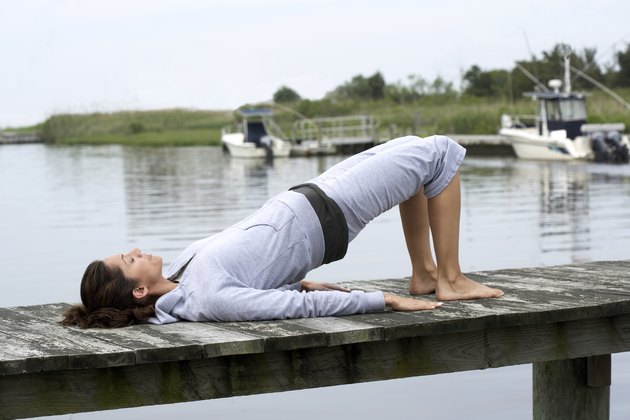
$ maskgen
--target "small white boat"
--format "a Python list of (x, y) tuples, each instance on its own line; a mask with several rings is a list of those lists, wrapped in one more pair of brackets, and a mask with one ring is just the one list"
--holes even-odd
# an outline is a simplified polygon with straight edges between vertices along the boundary
[(337, 153), (337, 148), (329, 141), (304, 140), (299, 143), (293, 144), (291, 151), (291, 156), (311, 156), (332, 155)]
[(555, 79), (548, 82), (552, 91), (524, 93), (538, 102), (538, 111), (536, 115), (523, 117), (506, 115), (501, 116), (501, 127), (499, 134), (510, 140), (517, 157), (525, 159), (550, 160), (593, 160), (597, 162), (628, 163), (630, 142), (628, 136), (623, 133), (626, 126), (622, 123), (596, 124), (587, 124), (587, 114), (584, 94), (571, 92), (567, 58), (565, 74), (564, 91), (560, 92), (562, 81)]
[(266, 127), (266, 120), (272, 116), (272, 110), (268, 109), (246, 109), (238, 111), (242, 118), (242, 122), (238, 124), (234, 124), (222, 128), (221, 135), (222, 144), (227, 149), (231, 156), (238, 158), (266, 158), (289, 157), (291, 150), (291, 143), (269, 133)]

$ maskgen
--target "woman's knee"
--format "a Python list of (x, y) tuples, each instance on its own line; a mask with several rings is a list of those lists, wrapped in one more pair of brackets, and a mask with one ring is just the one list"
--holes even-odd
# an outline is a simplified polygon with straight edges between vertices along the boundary
[(429, 137), (434, 143), (439, 153), (443, 155), (450, 149), (454, 147), (460, 147), (459, 144), (452, 139), (447, 136), (441, 135), (436, 135)]

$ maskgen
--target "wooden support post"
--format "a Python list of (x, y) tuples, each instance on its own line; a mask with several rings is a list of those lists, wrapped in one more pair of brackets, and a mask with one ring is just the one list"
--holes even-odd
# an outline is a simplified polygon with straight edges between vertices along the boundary
[(603, 387), (611, 385), (611, 354), (602, 355), (587, 357), (587, 385), (590, 387)]
[(610, 355), (602, 355), (583, 358), (533, 363), (533, 420), (562, 419), (572, 419), (605, 420), (609, 418), (610, 404)]

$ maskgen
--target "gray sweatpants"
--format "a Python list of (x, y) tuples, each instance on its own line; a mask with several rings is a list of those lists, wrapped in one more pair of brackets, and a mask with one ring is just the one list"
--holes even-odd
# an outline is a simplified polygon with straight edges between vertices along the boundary
[(424, 186), (424, 194), (429, 198), (435, 197), (448, 185), (457, 172), (465, 156), (465, 149), (447, 136), (433, 136), (425, 138), (407, 136), (392, 140), (355, 155), (335, 165), (311, 181), (317, 185), (340, 206), (348, 223), (349, 241), (353, 240), (362, 229), (374, 218), (413, 196)]

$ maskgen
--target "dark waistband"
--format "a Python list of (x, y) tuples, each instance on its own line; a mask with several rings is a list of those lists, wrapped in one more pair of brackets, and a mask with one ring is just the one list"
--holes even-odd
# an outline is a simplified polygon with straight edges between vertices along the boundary
[(305, 183), (290, 188), (290, 191), (298, 192), (305, 196), (313, 208), (321, 224), (325, 245), (325, 250), (322, 264), (326, 264), (343, 258), (347, 252), (349, 232), (348, 234), (348, 226), (345, 217), (342, 211), (335, 201), (333, 200), (315, 184), (311, 183)]

